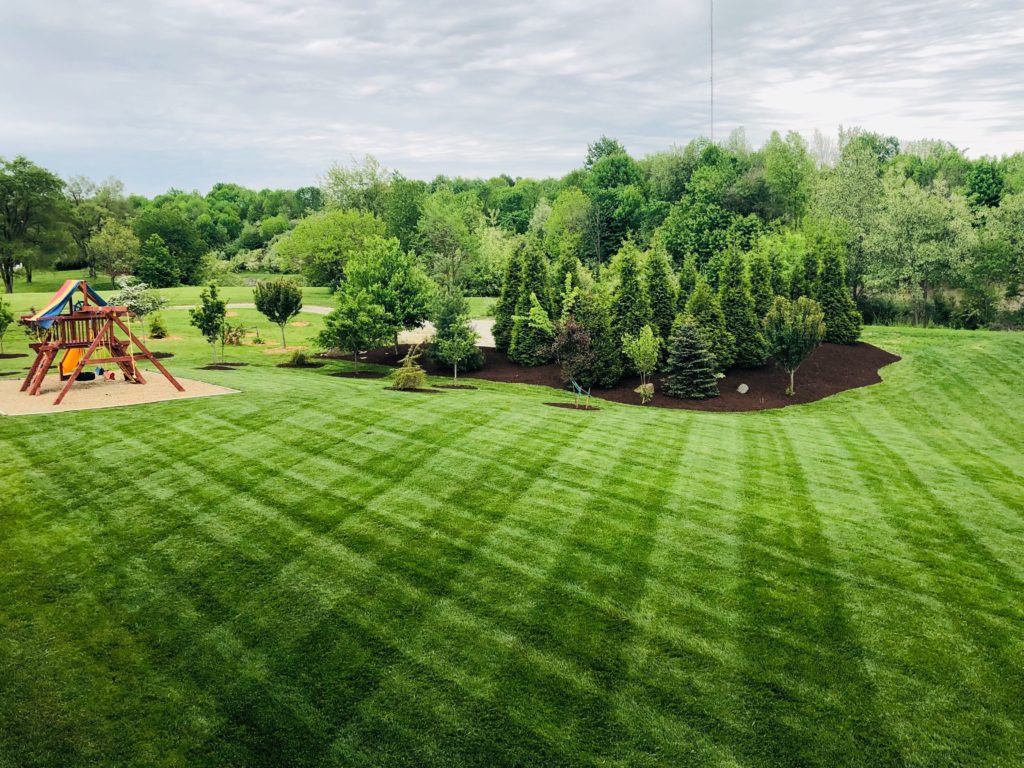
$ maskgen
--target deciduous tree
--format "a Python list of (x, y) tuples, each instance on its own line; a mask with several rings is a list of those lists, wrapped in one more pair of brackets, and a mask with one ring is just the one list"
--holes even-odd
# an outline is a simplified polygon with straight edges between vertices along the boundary
[(775, 361), (789, 373), (790, 379), (786, 394), (792, 396), (795, 392), (795, 372), (808, 356), (820, 345), (826, 330), (823, 314), (819, 305), (811, 299), (802, 296), (792, 303), (783, 297), (777, 297), (764, 321), (765, 334), (771, 355)]
[(303, 290), (293, 280), (286, 278), (279, 278), (271, 281), (259, 281), (254, 289), (254, 302), (257, 310), (272, 322), (278, 325), (282, 336), (282, 347), (287, 348), (285, 329), (288, 322), (299, 313), (302, 308)]

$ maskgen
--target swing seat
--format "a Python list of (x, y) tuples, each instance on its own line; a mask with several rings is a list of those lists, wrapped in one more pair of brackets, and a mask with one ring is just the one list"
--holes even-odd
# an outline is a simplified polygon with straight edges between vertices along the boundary
[(93, 381), (95, 378), (95, 372), (81, 371), (75, 381)]

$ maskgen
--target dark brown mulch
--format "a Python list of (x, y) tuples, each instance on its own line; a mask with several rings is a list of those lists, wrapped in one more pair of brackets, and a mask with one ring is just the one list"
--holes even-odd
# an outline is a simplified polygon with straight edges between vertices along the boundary
[(159, 351), (157, 352), (151, 352), (153, 358), (161, 360), (170, 358), (174, 357), (174, 353)]
[(476, 390), (479, 388), (471, 385), (459, 384), (445, 384), (441, 385), (437, 385), (437, 389), (458, 390)]
[(385, 390), (401, 392), (407, 392), (427, 394), (440, 394), (442, 393), (440, 389), (432, 388), (406, 388), (384, 387)]
[(364, 379), (378, 379), (385, 378), (389, 374), (385, 372), (373, 371), (341, 371), (333, 372), (328, 375), (341, 378)]
[(7, 376), (12, 375), (19, 374), (22, 372), (18, 371), (0, 371), (0, 376)]
[(241, 367), (249, 365), (247, 362), (224, 362), (220, 364), (222, 365), (232, 367)]
[[(789, 375), (775, 365), (753, 370), (732, 369), (719, 382), (720, 397), (702, 401), (682, 400), (662, 394), (660, 377), (655, 377), (656, 390), (650, 406), (657, 407), (722, 412), (750, 411), (777, 408), (816, 401), (843, 391), (881, 382), (879, 370), (885, 366), (898, 361), (900, 357), (867, 343), (860, 342), (854, 345), (822, 344), (798, 370), (796, 376), (796, 394), (791, 397), (785, 395)], [(500, 382), (542, 385), (565, 390), (558, 366), (551, 364), (529, 368), (517, 365), (504, 354), (492, 348), (482, 348), (486, 362), (480, 370), (466, 373), (466, 377)], [(607, 390), (593, 389), (592, 397), (640, 406), (639, 397), (633, 390), (640, 384), (639, 377), (624, 378), (615, 388)], [(365, 358), (367, 362), (397, 366), (408, 349), (406, 345), (400, 345), (397, 353), (390, 347), (370, 351)], [(424, 355), (420, 362), (428, 373), (434, 375), (448, 375), (451, 371), (435, 364)], [(748, 384), (749, 392), (741, 395), (736, 390), (741, 383)]]
[(5, 353), (0, 355), (0, 359), (12, 359), (17, 358), (28, 357), (28, 353)]
[(599, 407), (582, 404), (577, 406), (572, 403), (564, 402), (548, 402), (543, 405), (554, 407), (582, 411), (597, 411), (601, 409)]
[(210, 365), (202, 366), (197, 369), (199, 370), (230, 371), (235, 370), (237, 366), (230, 364), (212, 364)]
[(297, 364), (285, 362), (286, 363), (280, 363), (275, 367), (282, 368), (314, 369), (316, 369), (324, 367), (325, 363), (312, 362), (301, 364)]

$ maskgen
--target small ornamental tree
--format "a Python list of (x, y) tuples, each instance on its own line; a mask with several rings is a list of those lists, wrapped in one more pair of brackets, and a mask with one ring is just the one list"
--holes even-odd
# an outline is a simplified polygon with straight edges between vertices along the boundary
[(424, 389), (426, 382), (426, 372), (417, 361), (421, 354), (419, 344), (409, 347), (402, 361), (402, 365), (395, 369), (392, 375), (392, 388), (398, 390), (413, 390)]
[(622, 335), (623, 353), (633, 368), (641, 376), (641, 385), (635, 390), (641, 397), (641, 401), (644, 405), (652, 399), (654, 388), (650, 378), (656, 368), (660, 353), (661, 341), (655, 334), (650, 325), (645, 325), (637, 336)]
[(782, 297), (777, 297), (764, 321), (765, 334), (771, 354), (776, 363), (789, 373), (790, 379), (786, 394), (792, 396), (795, 392), (795, 372), (821, 342), (826, 332), (823, 313), (819, 304), (813, 300), (803, 296), (792, 302)]
[(593, 363), (593, 353), (590, 333), (571, 315), (562, 319), (556, 324), (554, 339), (552, 345), (552, 355), (560, 368), (562, 381), (568, 384), (574, 381), (585, 388), (590, 385), (581, 384), (580, 380)]
[(861, 316), (854, 303), (845, 278), (845, 267), (842, 256), (835, 249), (830, 249), (823, 260), (816, 298), (822, 309), (826, 329), (824, 341), (841, 344), (853, 344), (859, 339), (861, 328)]
[(773, 285), (772, 269), (767, 255), (762, 251), (754, 251), (750, 256), (748, 263), (748, 272), (755, 315), (760, 320), (764, 318), (771, 307), (775, 296)]
[(199, 330), (211, 346), (213, 363), (216, 363), (216, 348), (218, 341), (222, 339), (226, 321), (226, 303), (219, 298), (216, 285), (211, 284), (208, 289), (204, 289), (200, 296), (201, 306), (190, 310), (190, 323)]
[(373, 302), (369, 294), (363, 289), (354, 289), (346, 285), (338, 293), (338, 305), (325, 319), (324, 327), (317, 338), (318, 344), (325, 349), (338, 349), (343, 352), (352, 352), (353, 360), (358, 365), (360, 351), (380, 346), (391, 340), (392, 330), (386, 310)]
[(457, 383), (457, 377), (460, 367), (464, 371), (479, 368), (483, 361), (482, 353), (476, 345), (478, 335), (470, 323), (468, 308), (468, 304), (457, 286), (451, 286), (435, 299), (432, 319), (436, 332), (429, 353), (432, 359), (453, 369), (453, 383)]
[(287, 348), (285, 332), (285, 327), (288, 322), (299, 313), (302, 307), (302, 289), (293, 281), (287, 278), (279, 278), (272, 281), (258, 281), (253, 292), (256, 309), (269, 320), (279, 326), (282, 337), (282, 347)]
[(646, 265), (646, 284), (651, 310), (651, 322), (656, 333), (662, 340), (666, 340), (670, 334), (676, 314), (677, 289), (667, 253), (663, 245), (657, 244), (648, 253)]
[(535, 366), (547, 363), (550, 359), (550, 351), (554, 336), (554, 327), (546, 311), (535, 294), (531, 294), (529, 311), (525, 314), (517, 314), (514, 319), (513, 333), (508, 355), (512, 361), (525, 366)]
[(582, 360), (577, 368), (577, 381), (585, 388), (596, 386), (607, 389), (616, 385), (622, 374), (621, 342), (614, 332), (607, 298), (602, 294), (587, 292), (580, 295), (574, 303), (572, 317), (590, 337), (590, 356)]
[(178, 268), (173, 258), (163, 239), (157, 234), (152, 234), (142, 244), (140, 248), (140, 254), (135, 273), (139, 280), (155, 288), (164, 288), (177, 285), (180, 281)]
[(612, 306), (613, 324), (618, 335), (638, 336), (644, 326), (651, 322), (651, 308), (648, 295), (641, 278), (638, 248), (631, 242), (626, 242), (617, 256), (619, 263), (619, 284), (614, 292)]
[(716, 370), (721, 373), (733, 365), (735, 358), (735, 339), (727, 329), (725, 319), (718, 297), (703, 278), (699, 278), (685, 308), (685, 314), (691, 318), (703, 340), (714, 358)]
[(736, 347), (735, 365), (744, 368), (755, 368), (765, 365), (767, 352), (760, 322), (755, 313), (754, 306), (742, 258), (738, 251), (732, 250), (726, 254), (719, 279), (719, 299), (727, 330), (734, 336)]
[(495, 306), (494, 314), (495, 320), (492, 332), (495, 340), (495, 346), (499, 350), (507, 353), (511, 340), (515, 313), (521, 287), (522, 265), (522, 255), (520, 251), (512, 254), (508, 262), (499, 298)]
[(8, 329), (14, 322), (15, 318), (9, 304), (0, 296), (0, 354), (3, 354), (3, 343), (4, 337)]
[(155, 292), (150, 290), (147, 284), (127, 276), (122, 276), (116, 280), (120, 290), (110, 298), (110, 304), (117, 306), (126, 306), (130, 312), (139, 318), (142, 329), (142, 335), (145, 339), (145, 317), (167, 305), (167, 300)]
[(675, 325), (669, 340), (663, 388), (667, 394), (673, 397), (687, 399), (706, 399), (719, 396), (715, 360), (691, 318), (682, 316)]

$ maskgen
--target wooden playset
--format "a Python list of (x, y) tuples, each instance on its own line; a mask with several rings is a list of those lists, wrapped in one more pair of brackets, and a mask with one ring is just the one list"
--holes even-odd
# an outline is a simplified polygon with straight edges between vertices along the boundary
[[(40, 312), (20, 317), (20, 323), (36, 330), (39, 341), (30, 345), (36, 352), (36, 357), (20, 389), (31, 395), (38, 395), (44, 380), (55, 359), (63, 352), (59, 365), (61, 379), (65, 382), (53, 404), (58, 406), (76, 381), (85, 379), (83, 372), (87, 365), (117, 364), (126, 381), (145, 385), (145, 379), (136, 364), (137, 359), (148, 360), (179, 391), (185, 390), (130, 330), (130, 318), (134, 316), (125, 306), (110, 306), (83, 280), (68, 280)], [(118, 338), (116, 329), (122, 330), (127, 338)], [(106, 355), (94, 357), (99, 349), (105, 350)], [(75, 299), (76, 293), (81, 293), (81, 298)]]

